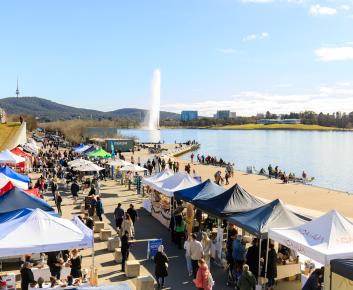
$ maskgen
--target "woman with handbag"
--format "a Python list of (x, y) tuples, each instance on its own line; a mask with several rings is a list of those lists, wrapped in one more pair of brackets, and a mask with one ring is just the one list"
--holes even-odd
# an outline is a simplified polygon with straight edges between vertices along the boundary
[(196, 280), (195, 278), (194, 281), (195, 285), (198, 290), (212, 290), (212, 288), (214, 284), (213, 278), (206, 263), (204, 259), (200, 259), (198, 262), (198, 266), (199, 266), (196, 276)]
[(164, 247), (165, 246), (161, 245), (158, 247), (158, 251), (154, 258), (155, 266), (155, 274), (157, 282), (157, 289), (162, 289), (164, 286), (164, 280), (168, 275), (168, 263), (169, 261), (167, 256), (164, 252)]

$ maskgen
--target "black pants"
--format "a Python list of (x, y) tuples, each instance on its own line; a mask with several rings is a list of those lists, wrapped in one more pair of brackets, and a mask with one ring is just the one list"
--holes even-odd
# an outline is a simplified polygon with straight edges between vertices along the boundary
[(158, 287), (163, 287), (164, 285), (164, 281), (165, 277), (162, 277), (156, 276), (157, 284)]
[(123, 223), (123, 218), (119, 218), (117, 219), (116, 220), (116, 228), (119, 229), (117, 228), (121, 229), (122, 221)]
[(97, 215), (100, 221), (102, 221), (102, 215), (97, 213)]
[(193, 258), (191, 261), (192, 263), (193, 277), (195, 280), (197, 272), (199, 267), (198, 264), (198, 260), (193, 260)]
[(126, 251), (122, 252), (122, 271), (125, 272), (125, 264), (128, 259), (129, 253), (129, 251), (124, 252)]
[(181, 248), (182, 250), (182, 241), (184, 234), (184, 232), (175, 232), (176, 242), (180, 250)]

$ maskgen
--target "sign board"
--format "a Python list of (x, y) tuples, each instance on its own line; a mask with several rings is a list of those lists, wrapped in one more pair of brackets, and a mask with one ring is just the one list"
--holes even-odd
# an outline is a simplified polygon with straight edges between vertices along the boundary
[(158, 251), (158, 247), (163, 244), (163, 243), (162, 239), (153, 239), (148, 241), (147, 252), (147, 259), (151, 259), (152, 258), (156, 255)]

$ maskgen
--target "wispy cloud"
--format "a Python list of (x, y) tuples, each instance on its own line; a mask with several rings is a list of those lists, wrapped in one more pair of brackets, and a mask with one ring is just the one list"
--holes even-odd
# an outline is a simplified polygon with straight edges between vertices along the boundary
[(252, 41), (260, 39), (261, 40), (262, 40), (268, 37), (269, 35), (269, 33), (267, 32), (263, 32), (259, 34), (251, 34), (246, 36), (242, 39), (244, 43), (245, 42)]
[(275, 0), (239, 0), (243, 3), (261, 3), (259, 4), (270, 3), (274, 1)]
[(320, 4), (310, 5), (309, 13), (314, 16), (321, 15), (335, 15), (337, 13), (337, 9), (330, 7), (324, 6), (318, 5)]
[(339, 5), (339, 9), (345, 11), (349, 11), (350, 10), (350, 6), (345, 4), (344, 4), (340, 6)]
[(238, 115), (253, 115), (259, 112), (264, 112), (268, 110), (275, 113), (287, 113), (291, 111), (299, 111), (310, 110), (327, 113), (338, 111), (346, 112), (352, 110), (353, 106), (353, 88), (352, 84), (345, 86), (341, 86), (336, 84), (331, 86), (326, 85), (309, 92), (300, 94), (283, 94), (266, 92), (252, 91), (243, 91), (224, 99), (213, 100), (191, 103), (181, 103), (167, 104), (162, 106), (163, 110), (178, 112), (182, 110), (194, 109), (199, 111), (199, 114), (205, 116), (212, 116), (216, 110), (227, 108), (227, 110), (236, 111)]
[(340, 47), (323, 47), (315, 50), (314, 53), (318, 58), (318, 60), (326, 62), (333, 61), (344, 61), (353, 60), (353, 47), (351, 46), (344, 46)]

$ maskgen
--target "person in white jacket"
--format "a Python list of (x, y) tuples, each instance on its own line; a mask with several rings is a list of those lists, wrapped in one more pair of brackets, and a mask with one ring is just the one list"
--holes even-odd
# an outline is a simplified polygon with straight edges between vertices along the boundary
[(188, 249), (191, 238), (189, 237), (186, 241), (185, 239), (184, 245), (185, 253), (186, 263), (189, 276), (192, 276), (193, 272), (191, 260), (191, 258), (188, 252)]
[(204, 259), (207, 264), (209, 269), (210, 269), (210, 264), (211, 252), (212, 242), (209, 237), (207, 233), (205, 232), (202, 233), (202, 238), (201, 243), (203, 247), (204, 255)]

